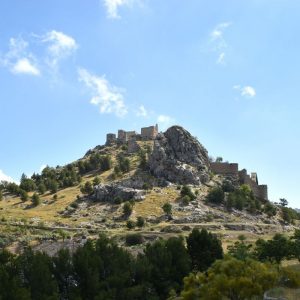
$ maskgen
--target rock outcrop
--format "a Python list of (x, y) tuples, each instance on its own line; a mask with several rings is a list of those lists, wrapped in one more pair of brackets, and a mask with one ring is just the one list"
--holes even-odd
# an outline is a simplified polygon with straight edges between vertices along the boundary
[(114, 202), (117, 197), (123, 201), (132, 200), (143, 200), (144, 198), (145, 192), (146, 191), (122, 186), (117, 184), (108, 184), (104, 185), (100, 184), (101, 185), (96, 186), (94, 190), (94, 195), (93, 195), (95, 200), (100, 201)]
[(210, 167), (207, 150), (187, 131), (183, 128), (179, 126), (172, 126), (165, 133), (159, 134), (154, 142), (154, 146), (153, 151), (149, 158), (149, 165), (151, 173), (156, 177), (161, 178), (174, 183), (183, 184), (193, 184), (198, 185), (207, 182), (209, 179), (209, 171)]

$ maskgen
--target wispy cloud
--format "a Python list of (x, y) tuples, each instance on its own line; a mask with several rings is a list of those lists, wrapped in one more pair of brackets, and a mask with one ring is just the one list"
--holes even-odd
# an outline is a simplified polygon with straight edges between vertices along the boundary
[(212, 46), (212, 51), (216, 52), (218, 56), (216, 63), (219, 64), (224, 65), (225, 63), (226, 50), (228, 47), (228, 45), (224, 37), (224, 33), (227, 28), (231, 25), (231, 22), (226, 22), (218, 24), (211, 32), (210, 35), (210, 42)]
[(162, 115), (158, 115), (157, 120), (157, 124), (158, 122), (162, 130), (168, 129), (167, 128), (175, 123), (175, 119), (167, 115), (160, 114)]
[(0, 64), (4, 67), (9, 69), (11, 73), (18, 74), (24, 74), (38, 76), (40, 75), (40, 71), (36, 63), (36, 58), (32, 53), (28, 51), (28, 42), (21, 38), (11, 38), (9, 42), (9, 49), (4, 55), (0, 57)]
[(0, 183), (1, 181), (14, 182), (14, 180), (12, 179), (13, 178), (7, 175), (1, 170), (0, 171)]
[(68, 57), (74, 53), (77, 50), (78, 46), (74, 38), (62, 32), (56, 31), (57, 30), (53, 30), (48, 32), (43, 36), (42, 37), (42, 42), (50, 44), (49, 45), (47, 49), (48, 55), (48, 56), (46, 60), (49, 66), (57, 70), (59, 61)]
[(12, 66), (11, 71), (16, 74), (28, 74), (38, 76), (40, 75), (40, 71), (36, 66), (32, 64), (28, 58), (21, 58)]
[(141, 117), (146, 117), (148, 116), (148, 112), (144, 106), (145, 105), (141, 105), (136, 112), (136, 116)]
[(254, 87), (250, 86), (244, 86), (236, 85), (232, 88), (239, 91), (241, 96), (244, 97), (248, 98), (252, 98), (256, 96), (256, 91)]
[(107, 16), (108, 18), (113, 19), (120, 19), (121, 17), (119, 13), (119, 9), (122, 7), (130, 7), (134, 5), (134, 4), (138, 4), (141, 7), (143, 7), (143, 0), (102, 0), (106, 10)]
[(121, 89), (110, 84), (108, 80), (103, 76), (97, 76), (90, 73), (86, 70), (80, 68), (78, 71), (79, 81), (83, 82), (90, 91), (92, 96), (90, 103), (99, 107), (101, 113), (114, 113), (116, 116), (121, 117), (125, 116), (128, 113), (126, 105), (125, 107), (123, 92)]
[(221, 65), (225, 64), (225, 52), (221, 52), (223, 53), (220, 53), (216, 62), (218, 64), (223, 64)]

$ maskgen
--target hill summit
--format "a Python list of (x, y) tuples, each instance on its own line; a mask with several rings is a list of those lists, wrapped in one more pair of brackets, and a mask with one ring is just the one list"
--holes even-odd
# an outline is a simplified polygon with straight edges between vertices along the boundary
[(180, 126), (173, 126), (164, 133), (159, 134), (154, 141), (153, 151), (149, 158), (149, 166), (150, 170), (153, 175), (167, 180), (173, 183), (184, 184), (200, 184), (209, 181), (209, 175), (210, 165), (207, 151), (190, 133)]

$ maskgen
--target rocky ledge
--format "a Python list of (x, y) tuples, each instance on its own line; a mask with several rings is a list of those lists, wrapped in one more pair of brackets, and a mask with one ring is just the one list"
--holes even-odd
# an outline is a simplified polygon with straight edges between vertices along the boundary
[(164, 179), (173, 183), (184, 184), (193, 184), (198, 185), (207, 182), (209, 179), (209, 162), (207, 150), (187, 131), (183, 128), (179, 126), (172, 126), (165, 133), (159, 134), (154, 143), (153, 151), (149, 159), (149, 165), (151, 173), (156, 177)]
[(108, 184), (104, 185), (102, 184), (97, 186), (96, 186), (94, 190), (94, 196), (93, 194), (94, 199), (98, 201), (113, 202), (118, 198), (122, 200), (123, 201), (131, 200), (132, 199), (137, 201), (142, 200), (144, 199), (145, 191), (143, 190), (136, 189), (122, 186), (117, 184)]

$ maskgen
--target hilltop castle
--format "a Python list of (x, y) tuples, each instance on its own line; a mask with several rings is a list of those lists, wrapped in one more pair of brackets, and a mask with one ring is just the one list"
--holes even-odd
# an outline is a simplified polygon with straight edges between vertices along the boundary
[[(258, 182), (258, 178), (256, 173), (251, 173), (249, 176), (246, 169), (239, 170), (239, 166), (237, 163), (219, 162), (209, 162), (208, 169), (215, 174), (224, 176), (237, 183), (242, 184), (248, 184), (256, 197), (262, 200), (268, 200), (268, 189), (267, 185), (260, 185)], [(154, 125), (156, 126), (142, 127), (140, 134), (135, 131), (126, 131), (120, 128), (117, 135), (113, 133), (108, 133), (106, 137), (106, 145), (109, 146), (115, 144), (127, 144), (128, 148), (127, 149), (128, 153), (134, 153), (138, 151), (140, 147), (137, 141), (153, 141), (157, 138), (158, 134), (158, 124)], [(186, 152), (180, 147), (180, 151)]]
[(131, 141), (143, 140), (144, 141), (150, 140), (154, 140), (158, 134), (158, 125), (156, 124), (155, 126), (143, 127), (140, 134), (135, 131), (127, 131), (120, 129), (118, 131), (118, 135), (117, 135), (113, 133), (108, 133), (106, 137), (106, 145), (110, 145), (115, 143), (119, 143), (124, 144)]

